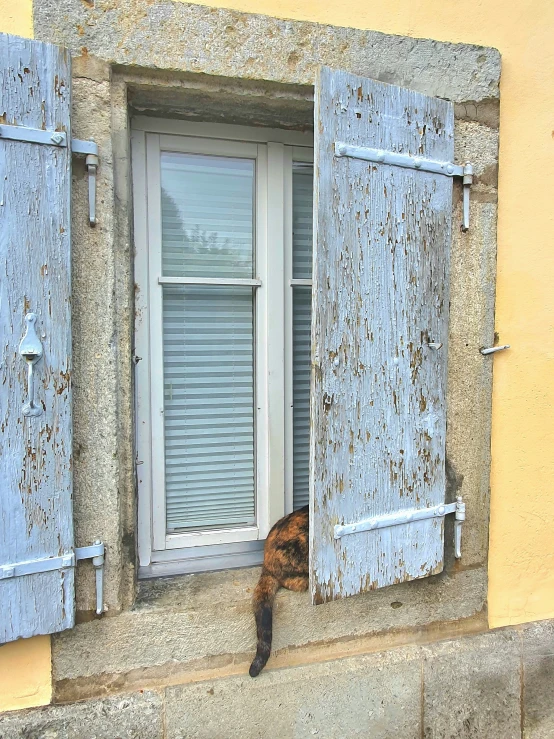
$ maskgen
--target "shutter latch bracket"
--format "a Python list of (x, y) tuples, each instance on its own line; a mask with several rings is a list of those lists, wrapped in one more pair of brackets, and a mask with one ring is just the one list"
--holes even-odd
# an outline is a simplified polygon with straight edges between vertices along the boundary
[[(57, 148), (68, 148), (68, 138), (66, 133), (61, 131), (46, 130), (16, 125), (0, 124), (0, 139), (10, 140), (43, 145), (53, 146)], [(86, 156), (85, 164), (89, 177), (89, 185), (88, 189), (89, 199), (89, 222), (91, 226), (96, 225), (96, 176), (99, 163), (99, 154), (98, 145), (93, 141), (70, 139), (70, 150), (72, 154)]]
[(103, 610), (105, 545), (98, 539), (93, 545), (76, 548), (72, 551), (60, 556), (26, 561), (12, 564), (0, 565), (0, 580), (4, 580), (22, 576), (36, 574), (75, 567), (77, 561), (92, 559), (92, 564), (95, 570), (96, 590), (96, 614), (101, 615)]
[(463, 218), (461, 227), (464, 232), (469, 229), (469, 222), (470, 188), (473, 181), (473, 165), (467, 161), (463, 166), (446, 161), (433, 160), (421, 157), (416, 157), (386, 150), (350, 145), (340, 142), (335, 142), (335, 156), (340, 157), (347, 157), (404, 168), (424, 171), (449, 177), (462, 177), (463, 189)]
[(455, 555), (457, 559), (461, 559), (461, 532), (462, 524), (465, 519), (465, 504), (461, 496), (458, 496), (455, 503), (441, 505), (420, 509), (410, 509), (367, 519), (351, 524), (334, 525), (334, 538), (339, 539), (346, 535), (386, 528), (432, 518), (442, 518), (449, 513), (455, 513), (455, 529), (454, 533)]
[(91, 227), (96, 226), (96, 179), (99, 162), (99, 157), (98, 146), (95, 142), (76, 139), (72, 139), (71, 144), (71, 148), (72, 154), (86, 155), (85, 164), (89, 179), (88, 187), (89, 205), (89, 223)]

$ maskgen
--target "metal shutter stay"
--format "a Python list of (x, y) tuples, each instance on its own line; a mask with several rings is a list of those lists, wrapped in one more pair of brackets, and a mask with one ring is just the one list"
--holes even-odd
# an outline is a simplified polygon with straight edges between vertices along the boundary
[[(67, 136), (65, 132), (39, 129), (22, 126), (0, 124), (0, 139), (5, 139), (37, 144), (54, 146), (58, 148), (64, 148), (68, 146)], [(87, 141), (76, 139), (71, 139), (70, 146), (72, 154), (86, 156), (85, 163), (89, 177), (89, 226), (96, 226), (96, 177), (99, 160), (98, 145), (93, 141)]]

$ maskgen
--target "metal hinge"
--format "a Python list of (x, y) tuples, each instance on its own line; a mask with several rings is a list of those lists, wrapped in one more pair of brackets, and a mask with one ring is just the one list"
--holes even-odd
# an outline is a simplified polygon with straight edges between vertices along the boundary
[(351, 524), (334, 525), (334, 538), (338, 539), (346, 535), (386, 528), (432, 518), (442, 518), (449, 513), (455, 513), (455, 558), (461, 558), (461, 527), (465, 517), (465, 504), (459, 495), (456, 502), (422, 509), (412, 509), (370, 518)]
[[(37, 144), (54, 146), (58, 148), (66, 148), (68, 144), (67, 133), (58, 131), (38, 129), (30, 127), (0, 124), (0, 139), (5, 139)], [(71, 139), (70, 146), (72, 154), (87, 156), (85, 162), (89, 178), (89, 222), (91, 226), (96, 225), (96, 176), (99, 163), (99, 153), (97, 144), (93, 141), (87, 141), (76, 139)]]
[(77, 561), (92, 559), (92, 564), (95, 569), (96, 589), (96, 612), (99, 616), (103, 611), (103, 597), (104, 585), (103, 581), (105, 554), (105, 545), (98, 539), (93, 545), (76, 548), (72, 551), (57, 557), (43, 558), (10, 564), (0, 565), (0, 580), (4, 580), (22, 576), (36, 574), (75, 567)]
[(335, 156), (340, 157), (347, 157), (365, 160), (371, 162), (384, 164), (439, 174), (449, 177), (463, 177), (463, 211), (462, 230), (466, 232), (469, 228), (469, 206), (470, 188), (473, 181), (473, 166), (468, 161), (462, 166), (450, 162), (433, 160), (420, 157), (415, 157), (386, 150), (350, 145), (340, 142), (335, 142)]
[(88, 141), (72, 139), (71, 144), (72, 154), (85, 155), (85, 164), (88, 174), (89, 181), (88, 184), (89, 206), (89, 222), (90, 226), (96, 226), (96, 179), (99, 162), (99, 153), (97, 144), (92, 141)]

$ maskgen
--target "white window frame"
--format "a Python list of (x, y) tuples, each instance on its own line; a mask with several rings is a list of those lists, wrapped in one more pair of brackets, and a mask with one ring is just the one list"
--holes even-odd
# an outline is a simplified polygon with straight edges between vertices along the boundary
[[(264, 539), (273, 523), (292, 507), (292, 161), (313, 162), (313, 137), (311, 133), (138, 117), (133, 119), (131, 132), (134, 209), (136, 307), (135, 346), (136, 370), (136, 429), (138, 504), (138, 548), (140, 569), (159, 563), (156, 573), (179, 570), (178, 560), (182, 560), (184, 572), (219, 567), (233, 556), (233, 566), (250, 563), (254, 544)], [(163, 352), (161, 327), (162, 283), (197, 284), (250, 284), (255, 294), (255, 448), (256, 470), (256, 525), (198, 532), (166, 533), (163, 418)], [(256, 166), (255, 211), (255, 278), (250, 280), (161, 278), (161, 223), (160, 152), (164, 150), (255, 159)], [(191, 564), (196, 556), (208, 559), (205, 567)]]

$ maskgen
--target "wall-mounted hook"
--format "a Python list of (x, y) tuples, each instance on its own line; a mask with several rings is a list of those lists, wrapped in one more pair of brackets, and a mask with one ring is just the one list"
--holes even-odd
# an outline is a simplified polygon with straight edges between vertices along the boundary
[(480, 353), (483, 355), (488, 355), (505, 350), (510, 348), (510, 345), (502, 345), (500, 346), (496, 346), (488, 348), (484, 348), (480, 349)]

